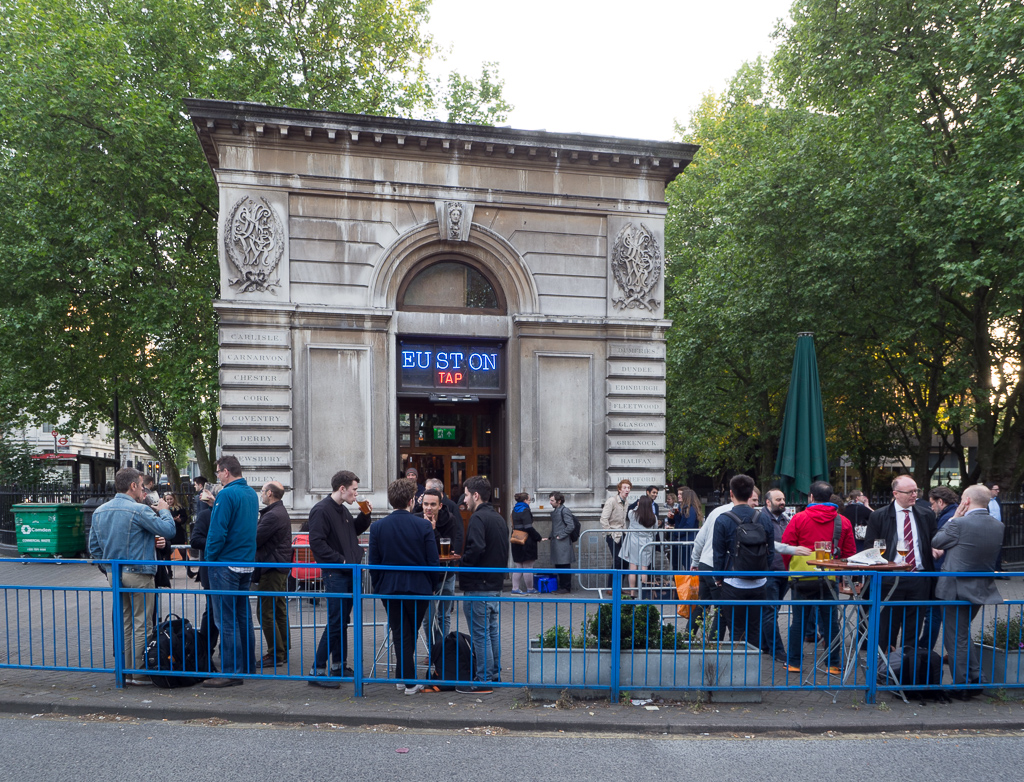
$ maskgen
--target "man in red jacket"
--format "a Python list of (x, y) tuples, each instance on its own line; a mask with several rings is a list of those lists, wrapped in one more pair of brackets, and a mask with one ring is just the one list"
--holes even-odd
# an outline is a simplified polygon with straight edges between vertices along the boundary
[[(823, 480), (811, 484), (809, 495), (810, 503), (806, 509), (794, 516), (783, 534), (783, 543), (813, 549), (816, 542), (829, 540), (833, 545), (833, 557), (847, 557), (856, 553), (855, 537), (850, 521), (839, 514), (837, 506), (830, 501), (833, 491), (832, 486)], [(828, 652), (829, 674), (839, 675), (841, 671), (841, 643), (835, 606), (823, 604), (819, 606), (793, 604), (788, 647), (788, 671), (800, 673), (805, 621), (811, 621), (816, 611), (819, 632), (828, 632), (825, 642)], [(833, 596), (823, 575), (791, 577), (792, 599), (804, 601), (831, 600)], [(806, 559), (784, 556), (786, 567), (791, 570)]]

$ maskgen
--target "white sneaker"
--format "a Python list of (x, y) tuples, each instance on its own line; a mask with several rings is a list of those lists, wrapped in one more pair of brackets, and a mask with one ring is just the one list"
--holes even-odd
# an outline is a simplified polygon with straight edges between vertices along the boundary
[(401, 683), (397, 683), (396, 685), (396, 689), (400, 691), (404, 691), (407, 689), (405, 684)]
[(411, 687), (404, 687), (404, 694), (408, 696), (414, 695), (420, 693), (424, 689), (424, 685), (418, 684)]
[(123, 679), (126, 686), (152, 686), (153, 683), (149, 677), (139, 676), (135, 677), (127, 676)]

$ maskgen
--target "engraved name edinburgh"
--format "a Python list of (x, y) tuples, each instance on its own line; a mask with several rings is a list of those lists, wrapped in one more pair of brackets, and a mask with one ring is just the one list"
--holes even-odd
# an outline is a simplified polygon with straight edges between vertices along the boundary
[(275, 274), (284, 251), (284, 236), (283, 227), (279, 218), (265, 198), (254, 199), (246, 195), (236, 202), (230, 214), (225, 231), (225, 250), (230, 261), (237, 271), (238, 276), (229, 280), (230, 285), (243, 293), (255, 291), (277, 293), (273, 288), (280, 287), (279, 279)]
[(655, 311), (661, 302), (651, 297), (661, 276), (662, 266), (660, 252), (656, 238), (642, 222), (637, 228), (633, 223), (628, 223), (620, 230), (613, 247), (611, 265), (613, 276), (624, 295), (620, 298), (612, 298), (612, 304), (619, 309), (639, 308)]

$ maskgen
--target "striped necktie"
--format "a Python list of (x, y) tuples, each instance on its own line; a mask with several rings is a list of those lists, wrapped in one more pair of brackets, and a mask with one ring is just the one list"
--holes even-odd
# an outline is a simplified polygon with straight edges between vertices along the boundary
[(913, 540), (913, 535), (911, 526), (910, 509), (904, 509), (903, 535), (908, 545), (908, 552), (905, 558), (906, 563), (911, 566), (911, 570), (916, 570), (916, 561)]

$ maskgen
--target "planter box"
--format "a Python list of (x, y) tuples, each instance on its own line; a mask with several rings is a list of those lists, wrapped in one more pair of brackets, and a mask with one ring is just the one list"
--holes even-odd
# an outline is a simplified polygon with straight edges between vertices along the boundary
[(631, 691), (678, 691), (679, 696), (685, 698), (705, 691), (709, 687), (738, 688), (710, 691), (711, 699), (720, 702), (762, 702), (761, 683), (762, 658), (760, 650), (744, 642), (733, 643), (721, 643), (712, 648), (700, 650), (624, 650), (620, 662), (620, 686)]
[(603, 649), (541, 648), (538, 638), (530, 639), (527, 664), (527, 682), (534, 687), (583, 688), (601, 686), (606, 687), (610, 686), (611, 676), (611, 651)]
[[(1024, 650), (1016, 650), (1009, 652), (998, 650), (991, 646), (975, 643), (970, 654), (978, 654), (982, 680), (991, 685), (1004, 685), (1011, 686), (1024, 684)], [(1024, 691), (1020, 695), (1024, 698)]]

